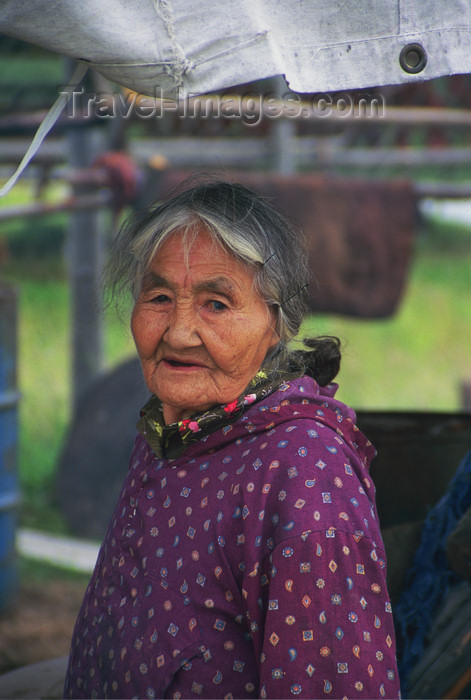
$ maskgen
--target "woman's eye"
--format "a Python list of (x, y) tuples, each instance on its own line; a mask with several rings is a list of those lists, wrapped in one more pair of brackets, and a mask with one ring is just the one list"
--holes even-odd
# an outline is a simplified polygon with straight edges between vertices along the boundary
[(150, 299), (151, 303), (160, 304), (166, 303), (166, 302), (170, 301), (170, 297), (165, 294), (159, 294)]
[(223, 311), (228, 308), (223, 302), (216, 300), (209, 300), (208, 305), (212, 311), (218, 312)]

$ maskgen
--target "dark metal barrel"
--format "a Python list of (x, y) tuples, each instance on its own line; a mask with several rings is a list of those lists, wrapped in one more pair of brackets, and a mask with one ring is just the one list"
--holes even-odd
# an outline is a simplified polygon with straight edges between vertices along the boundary
[(18, 589), (18, 571), (15, 544), (20, 499), (17, 465), (18, 423), (18, 408), (19, 394), (17, 387), (16, 359), (17, 355), (17, 311), (16, 294), (13, 289), (0, 283), (0, 613), (9, 608), (15, 600)]

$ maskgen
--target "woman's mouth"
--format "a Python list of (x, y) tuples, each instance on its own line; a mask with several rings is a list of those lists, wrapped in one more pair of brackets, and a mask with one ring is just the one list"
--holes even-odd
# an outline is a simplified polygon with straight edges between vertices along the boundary
[(188, 369), (199, 369), (204, 366), (202, 364), (192, 360), (183, 360), (172, 358), (163, 358), (162, 362), (163, 362), (164, 366), (169, 367), (175, 369), (181, 369), (183, 370)]

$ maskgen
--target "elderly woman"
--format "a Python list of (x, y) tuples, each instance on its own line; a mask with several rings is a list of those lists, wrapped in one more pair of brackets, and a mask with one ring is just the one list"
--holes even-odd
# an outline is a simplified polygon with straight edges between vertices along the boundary
[(334, 398), (335, 385), (330, 384), (340, 365), (339, 341), (332, 338), (309, 339), (301, 351), (287, 347), (298, 331), (304, 314), (307, 278), (305, 257), (294, 229), (263, 198), (239, 185), (211, 181), (184, 189), (125, 228), (119, 236), (111, 266), (115, 287), (130, 287), (134, 297), (131, 327), (151, 398), (142, 410), (128, 474), (98, 558), (74, 632), (65, 691), (67, 697), (163, 698), (330, 697), (366, 698), (397, 697), (399, 692), (392, 614), (386, 587), (386, 564), (368, 468), (375, 449), (355, 426), (355, 413)]

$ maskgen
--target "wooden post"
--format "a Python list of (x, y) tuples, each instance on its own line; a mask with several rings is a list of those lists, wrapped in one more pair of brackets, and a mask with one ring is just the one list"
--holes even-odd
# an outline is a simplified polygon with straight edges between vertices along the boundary
[[(296, 173), (297, 169), (297, 162), (295, 150), (296, 142), (296, 127), (295, 120), (281, 115), (272, 119), (271, 137), (273, 152), (273, 166), (275, 171), (281, 174), (288, 175)], [(289, 91), (283, 76), (277, 76), (273, 81), (273, 91), (282, 99)], [(265, 116), (262, 111), (262, 118), (270, 118)]]
[(461, 387), (462, 405), (462, 410), (466, 412), (471, 412), (471, 381), (467, 381), (462, 383)]
[[(103, 221), (103, 212), (91, 209), (74, 212), (70, 215), (67, 234), (67, 249), (68, 275), (71, 300), (72, 400), (75, 411), (81, 395), (90, 385), (102, 367), (102, 337), (103, 333), (102, 304), (100, 290), (100, 278), (102, 269), (104, 228)], [(85, 168), (90, 166), (101, 150), (98, 141), (100, 128), (74, 124), (74, 117), (69, 115), (70, 127), (67, 131), (68, 163), (72, 168)], [(73, 193), (78, 196), (90, 194), (90, 185), (78, 184), (73, 186)]]

